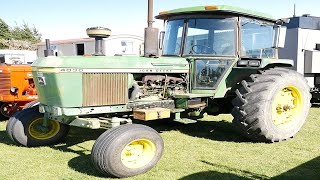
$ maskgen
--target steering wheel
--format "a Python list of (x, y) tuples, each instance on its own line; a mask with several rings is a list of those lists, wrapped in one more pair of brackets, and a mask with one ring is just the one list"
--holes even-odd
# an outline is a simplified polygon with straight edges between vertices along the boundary
[[(205, 51), (202, 50), (206, 49), (210, 50), (210, 47), (205, 45), (192, 45), (190, 52), (191, 55), (191, 53), (198, 54), (206, 54)], [(198, 52), (193, 48), (196, 47), (202, 47), (200, 52)], [(215, 52), (212, 48), (212, 52), (213, 54), (217, 54), (216, 51)]]

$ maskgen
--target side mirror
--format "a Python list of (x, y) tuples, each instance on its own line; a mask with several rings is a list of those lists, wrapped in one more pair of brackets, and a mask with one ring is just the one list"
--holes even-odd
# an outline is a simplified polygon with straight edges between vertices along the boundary
[(287, 27), (278, 25), (276, 25), (275, 27), (274, 25), (273, 31), (274, 29), (273, 42), (272, 47), (277, 48), (284, 48), (285, 44), (286, 34)]
[(161, 51), (163, 47), (163, 43), (165, 35), (165, 31), (161, 31), (159, 37), (159, 48)]

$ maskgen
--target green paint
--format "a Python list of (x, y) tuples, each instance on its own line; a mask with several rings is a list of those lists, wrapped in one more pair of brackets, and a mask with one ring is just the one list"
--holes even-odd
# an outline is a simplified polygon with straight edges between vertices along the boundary
[(216, 92), (214, 98), (220, 98), (224, 97), (228, 90), (231, 90), (231, 86), (230, 88), (227, 84), (228, 83), (227, 79), (233, 68), (231, 67), (234, 67), (237, 62), (237, 60), (235, 60), (230, 67), (225, 73), (225, 74), (222, 78), (217, 87)]
[(161, 19), (165, 19), (169, 16), (177, 14), (186, 14), (196, 12), (200, 13), (205, 12), (211, 12), (217, 14), (226, 12), (231, 14), (232, 13), (237, 15), (253, 17), (270, 21), (275, 21), (272, 17), (272, 16), (266, 13), (259, 12), (246, 9), (232, 6), (224, 5), (216, 5), (217, 9), (214, 9), (206, 10), (205, 6), (198, 6), (182, 8), (166, 11), (165, 10), (166, 14), (161, 14), (156, 17), (156, 18)]
[(176, 103), (176, 108), (178, 108), (187, 109), (188, 103), (188, 99), (186, 98), (178, 98), (177, 100), (176, 98), (175, 105)]
[(33, 75), (35, 82), (39, 99), (41, 103), (52, 106), (65, 107), (78, 107), (82, 106), (82, 73), (42, 73), (44, 78), (45, 78), (46, 84), (45, 86), (40, 86), (37, 77), (39, 77), (37, 72), (33, 71)]
[(171, 57), (149, 58), (142, 57), (136, 56), (68, 56), (62, 56), (60, 57), (50, 57), (37, 59), (32, 65), (32, 67), (43, 68), (73, 68), (80, 69), (78, 68), (87, 69), (135, 69), (133, 68), (142, 69), (171, 69), (184, 70), (188, 70), (188, 64), (185, 58)]
[[(76, 56), (72, 57), (55, 57), (41, 58), (37, 60), (32, 64), (33, 68), (33, 78), (34, 76), (39, 99), (41, 103), (51, 106), (64, 107), (82, 107), (82, 75), (79, 71), (86, 69), (90, 71), (90, 69), (96, 69), (100, 70), (111, 69), (109, 70), (118, 69), (120, 70), (125, 69), (129, 70), (136, 68), (135, 72), (144, 71), (140, 73), (151, 73), (150, 70), (178, 70), (188, 72), (188, 62), (183, 58), (159, 58), (127, 57), (116, 57), (118, 56), (110, 57), (105, 56), (79, 57)], [(37, 79), (38, 76), (43, 76), (46, 82), (46, 86), (40, 86)], [(133, 83), (133, 75), (129, 74), (128, 82), (129, 86), (127, 87), (131, 88)], [(71, 72), (67, 73), (63, 72), (59, 72), (62, 68), (71, 69)], [(42, 74), (38, 72), (42, 70)]]
[(41, 104), (40, 106), (45, 109), (45, 112), (49, 114), (53, 117), (58, 117), (64, 115), (68, 117), (70, 117), (80, 115), (85, 115), (100, 114), (107, 113), (124, 112), (128, 112), (133, 110), (128, 108), (127, 109), (127, 105), (118, 105), (108, 106), (88, 107), (77, 107), (79, 108), (73, 107), (60, 107), (47, 105)]

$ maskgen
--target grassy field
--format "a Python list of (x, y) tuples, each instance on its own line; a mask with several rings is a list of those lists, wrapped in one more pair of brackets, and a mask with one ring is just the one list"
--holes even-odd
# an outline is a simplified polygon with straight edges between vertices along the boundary
[[(231, 123), (232, 117), (229, 115), (209, 116), (195, 124), (185, 125), (171, 122), (164, 125), (158, 122), (149, 125), (161, 133), (165, 143), (165, 152), (159, 164), (149, 172), (129, 179), (179, 179), (183, 180), (206, 179), (286, 179), (320, 179), (320, 108), (311, 108), (307, 123), (294, 139), (283, 142), (271, 144), (259, 143), (252, 143), (241, 137), (235, 132)], [(90, 152), (95, 139), (104, 131), (95, 131), (86, 129), (72, 128), (64, 143), (49, 147), (31, 148), (19, 147), (13, 144), (6, 135), (5, 128), (6, 122), (0, 122), (0, 179), (105, 179), (102, 175), (95, 170), (90, 161)]]

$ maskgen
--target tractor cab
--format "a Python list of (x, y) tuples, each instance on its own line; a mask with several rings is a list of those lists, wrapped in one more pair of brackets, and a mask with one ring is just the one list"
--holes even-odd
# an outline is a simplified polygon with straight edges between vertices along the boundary
[(261, 13), (246, 10), (229, 6), (199, 6), (191, 8), (184, 8), (161, 12), (156, 18), (165, 20), (166, 26), (166, 30), (162, 34), (160, 42), (162, 45), (162, 56), (178, 56), (187, 58), (190, 62), (193, 76), (192, 81), (194, 92), (200, 92), (195, 89), (216, 89), (219, 81), (224, 73), (231, 67), (251, 67), (258, 68), (261, 66), (263, 59), (277, 59), (276, 50), (277, 46), (274, 42), (274, 39), (278, 39), (275, 26), (275, 21), (268, 15)]
[(166, 22), (166, 29), (163, 41), (162, 56), (182, 56), (186, 57), (191, 56), (228, 57), (257, 58), (275, 58), (276, 55), (274, 42), (275, 30), (275, 25), (276, 21), (266, 14), (250, 11), (251, 14), (246, 10), (229, 6), (199, 6), (201, 7), (185, 8), (162, 12), (155, 18), (162, 19)]

